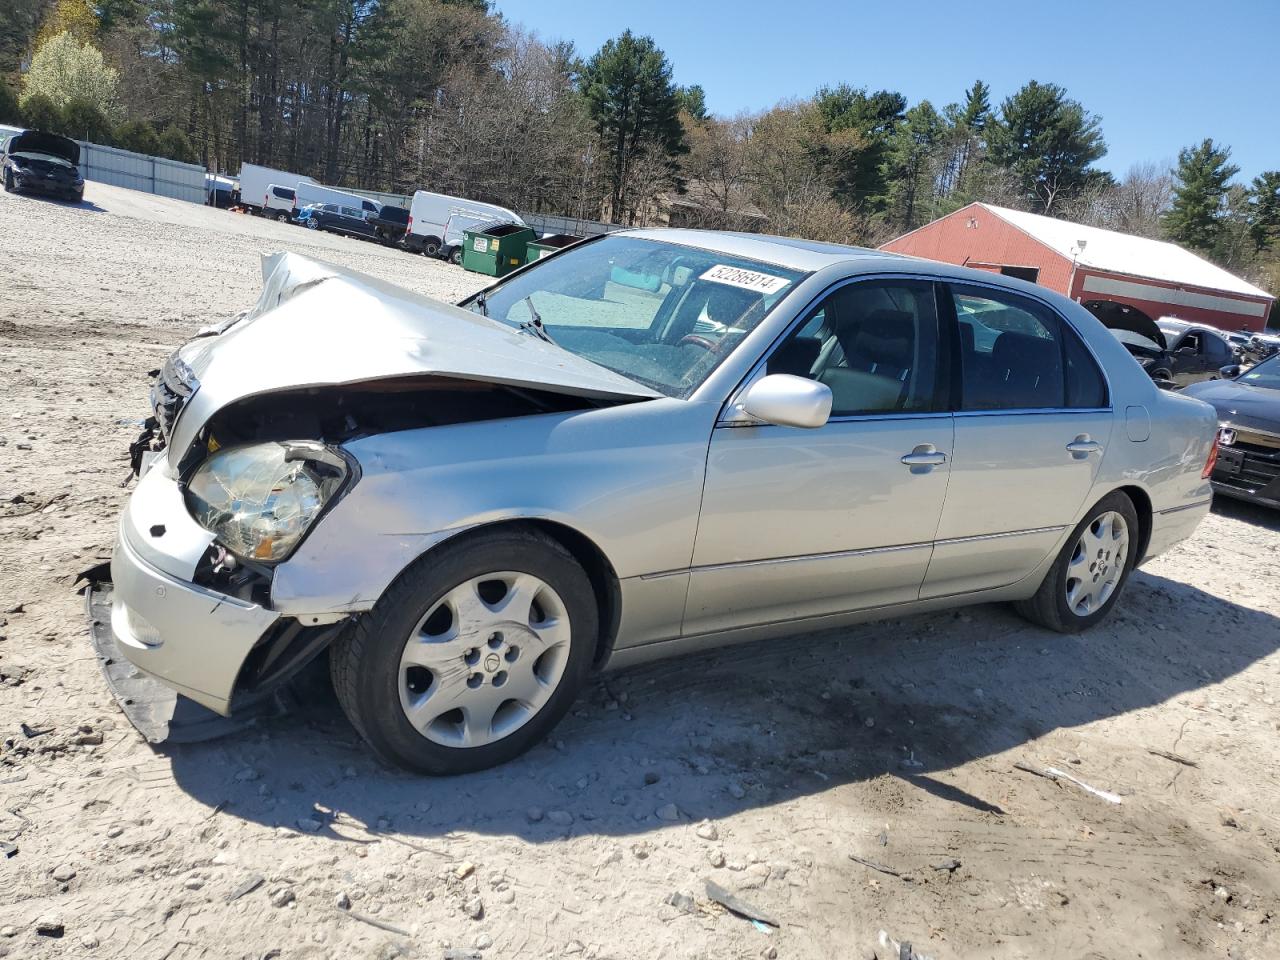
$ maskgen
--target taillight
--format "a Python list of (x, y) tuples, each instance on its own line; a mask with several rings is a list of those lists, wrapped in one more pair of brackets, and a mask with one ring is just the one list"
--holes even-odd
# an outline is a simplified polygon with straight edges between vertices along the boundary
[(1209, 479), (1215, 467), (1219, 452), (1219, 443), (1217, 435), (1215, 435), (1213, 442), (1204, 467), (1202, 471), (1202, 479)]
[(411, 213), (407, 221), (406, 229), (406, 233), (411, 233), (413, 220)]

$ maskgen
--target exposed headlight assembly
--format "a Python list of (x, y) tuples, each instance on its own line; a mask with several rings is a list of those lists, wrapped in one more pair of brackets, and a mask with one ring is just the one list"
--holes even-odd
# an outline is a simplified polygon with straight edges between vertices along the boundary
[(186, 503), (193, 517), (231, 552), (244, 559), (273, 563), (285, 559), (302, 539), (311, 524), (351, 478), (353, 467), (335, 451), (319, 443), (303, 442), (273, 442), (234, 447), (217, 451), (196, 469), (187, 484)]

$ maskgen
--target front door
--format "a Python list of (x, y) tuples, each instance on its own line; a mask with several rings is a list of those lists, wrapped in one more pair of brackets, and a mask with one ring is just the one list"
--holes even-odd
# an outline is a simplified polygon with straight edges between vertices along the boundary
[(762, 374), (787, 373), (821, 380), (833, 390), (832, 416), (826, 426), (811, 430), (771, 425), (717, 426), (711, 440), (684, 625), (685, 636), (810, 617), (916, 600), (928, 564), (950, 474), (953, 425), (946, 408), (948, 367), (941, 348), (935, 284), (915, 279), (879, 279), (847, 283), (828, 294), (770, 354)]
[(960, 350), (961, 372), (949, 490), (921, 597), (930, 598), (1004, 586), (1023, 578), (1045, 558), (1083, 511), (1111, 436), (1112, 418), (1102, 373), (1076, 333), (1064, 319), (1038, 301), (1000, 289), (950, 284)]

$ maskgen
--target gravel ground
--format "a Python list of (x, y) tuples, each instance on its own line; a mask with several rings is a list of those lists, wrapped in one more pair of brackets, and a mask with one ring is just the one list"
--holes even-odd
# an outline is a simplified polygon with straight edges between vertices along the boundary
[[(551, 957), (898, 957), (878, 931), (942, 958), (1266, 958), (1280, 955), (1280, 792), (1277, 788), (1280, 678), (1280, 516), (1223, 502), (1189, 542), (1138, 572), (1109, 622), (1081, 637), (1050, 636), (995, 606), (869, 625), (660, 664), (594, 681), (552, 741), (502, 769), (451, 780), (419, 780), (374, 764), (322, 686), (311, 691), (308, 709), (216, 743), (150, 749), (113, 706), (88, 642), (74, 574), (108, 556), (128, 472), (124, 451), (145, 411), (146, 371), (202, 324), (242, 309), (257, 296), (260, 254), (286, 248), (335, 261), (443, 298), (456, 299), (479, 286), (462, 270), (365, 243), (92, 184), (84, 206), (0, 195), (0, 737), (0, 839), (18, 846), (0, 865), (0, 955), (18, 957), (218, 958)], [(707, 900), (708, 878), (779, 919), (780, 929), (760, 929)], [(1014, 768), (1017, 762), (1056, 767), (1123, 800), (1118, 804)]]

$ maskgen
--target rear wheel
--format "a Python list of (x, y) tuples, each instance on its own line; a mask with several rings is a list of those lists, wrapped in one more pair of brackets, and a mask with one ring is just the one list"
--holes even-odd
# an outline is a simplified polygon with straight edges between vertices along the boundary
[(1015, 610), (1032, 622), (1061, 633), (1075, 633), (1091, 627), (1105, 617), (1117, 600), (1136, 563), (1140, 528), (1136, 511), (1131, 500), (1119, 492), (1103, 497), (1075, 529), (1033, 598), (1015, 603)]
[(375, 752), (388, 762), (426, 774), (447, 775), (483, 769), (515, 758), (543, 738), (569, 709), (589, 670), (598, 630), (598, 614), (590, 581), (580, 565), (556, 542), (535, 532), (507, 530), (476, 534), (436, 550), (407, 569), (350, 633), (335, 643), (330, 657), (334, 685), (346, 715)]
[(433, 258), (437, 257), (440, 252), (440, 242), (438, 238), (432, 237), (428, 237), (425, 241), (422, 250), (423, 255)]
[(306, 226), (308, 229), (315, 230), (319, 227), (318, 221), (313, 218), (308, 218), (306, 221)]

